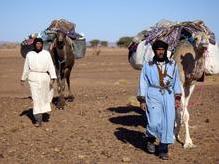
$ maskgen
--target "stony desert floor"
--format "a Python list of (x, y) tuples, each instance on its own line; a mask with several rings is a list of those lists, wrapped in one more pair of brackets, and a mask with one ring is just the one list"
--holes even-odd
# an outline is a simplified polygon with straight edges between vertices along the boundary
[[(27, 83), (23, 88), (20, 84), (20, 79), (23, 67), (24, 60), (21, 56), (18, 49), (0, 49), (0, 163), (74, 163), (78, 164), (113, 163), (130, 163), (135, 164), (158, 163), (163, 162), (156, 156), (147, 153), (145, 147), (145, 139), (144, 135), (145, 125), (145, 118), (144, 113), (138, 106), (134, 100), (138, 81), (139, 71), (135, 70), (129, 65), (127, 57), (128, 50), (124, 49), (106, 48), (108, 49), (102, 49), (99, 55), (93, 54), (93, 50), (88, 49), (85, 58), (77, 60), (74, 69), (71, 74), (71, 80), (72, 90), (76, 100), (67, 103), (65, 110), (57, 110), (53, 104), (49, 122), (45, 122), (41, 128), (36, 128), (32, 123), (32, 118), (31, 111), (32, 103)], [(206, 77), (205, 83), (198, 83), (189, 105), (190, 119), (190, 130), (193, 141), (197, 147), (186, 150), (177, 142), (170, 147), (170, 160), (164, 163), (219, 163), (219, 76), (215, 75)], [(184, 128), (181, 134), (184, 139)]]

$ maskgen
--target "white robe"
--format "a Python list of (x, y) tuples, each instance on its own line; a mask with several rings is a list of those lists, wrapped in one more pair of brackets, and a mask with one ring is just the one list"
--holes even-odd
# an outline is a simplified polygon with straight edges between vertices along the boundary
[(50, 104), (52, 100), (53, 96), (53, 90), (50, 86), (50, 79), (57, 79), (55, 69), (50, 53), (46, 50), (42, 50), (41, 52), (37, 53), (33, 51), (28, 52), (25, 60), (23, 72), (21, 80), (28, 80), (30, 86), (33, 102), (33, 114), (45, 113), (51, 111), (51, 107)]

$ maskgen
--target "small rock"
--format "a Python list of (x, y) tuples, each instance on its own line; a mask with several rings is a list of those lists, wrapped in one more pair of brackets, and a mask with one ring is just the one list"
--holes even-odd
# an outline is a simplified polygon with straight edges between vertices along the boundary
[(105, 150), (101, 152), (101, 154), (109, 158), (111, 157), (111, 155), (107, 150), (106, 152)]
[(123, 157), (122, 162), (130, 162), (132, 160), (128, 157)]
[(134, 106), (138, 106), (139, 108), (140, 104), (136, 98), (135, 96), (132, 96), (128, 98), (128, 105)]
[(205, 123), (209, 123), (210, 121), (211, 120), (207, 119), (206, 118)]
[(2, 137), (2, 142), (4, 142), (8, 140), (4, 138), (3, 139)]
[(80, 159), (84, 159), (85, 157), (85, 155), (79, 155), (78, 158)]
[(0, 158), (4, 158), (3, 154), (0, 154)]
[(9, 154), (13, 154), (17, 151), (14, 149), (9, 149), (8, 152)]
[(85, 116), (85, 112), (82, 110), (81, 109), (79, 115), (84, 116)]
[(61, 151), (57, 148), (55, 148), (54, 150), (55, 152), (59, 152)]
[(66, 123), (68, 121), (64, 119), (65, 120), (60, 121), (63, 123)]
[(127, 85), (128, 83), (128, 81), (123, 79), (121, 79), (119, 80), (115, 82), (114, 81), (114, 85)]

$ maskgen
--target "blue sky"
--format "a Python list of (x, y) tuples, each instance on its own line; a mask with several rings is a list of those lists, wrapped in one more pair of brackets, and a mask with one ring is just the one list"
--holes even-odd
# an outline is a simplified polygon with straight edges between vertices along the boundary
[(191, 21), (199, 19), (203, 20), (208, 27), (215, 33), (217, 41), (219, 41), (219, 0), (107, 0), (63, 0), (59, 1), (53, 0), (2, 0), (0, 7), (0, 18), (1, 22), (0, 29), (0, 41), (21, 41), (29, 34), (35, 32), (39, 32), (47, 28), (52, 20), (63, 18), (76, 23), (76, 31), (84, 33), (88, 41), (94, 39), (105, 40), (111, 42), (119, 41), (117, 40), (123, 36), (133, 36), (144, 29), (153, 25), (162, 19), (165, 19), (173, 21)]

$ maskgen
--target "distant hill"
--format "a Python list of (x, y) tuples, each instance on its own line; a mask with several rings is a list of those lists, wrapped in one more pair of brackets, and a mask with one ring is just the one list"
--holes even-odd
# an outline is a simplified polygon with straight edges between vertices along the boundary
[(0, 41), (0, 49), (11, 49), (19, 47), (19, 43), (13, 42), (4, 41)]

